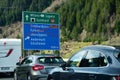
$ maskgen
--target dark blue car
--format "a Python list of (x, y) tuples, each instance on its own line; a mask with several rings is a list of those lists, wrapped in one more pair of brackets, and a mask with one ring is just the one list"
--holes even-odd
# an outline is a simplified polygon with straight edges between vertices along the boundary
[(57, 67), (52, 70), (51, 71), (48, 76), (47, 80), (120, 80), (120, 50), (115, 48), (116, 47), (111, 46), (99, 45), (90, 45), (92, 46), (88, 46), (83, 48), (78, 52), (71, 57), (68, 61), (68, 62), (63, 65), (62, 65), (59, 67)]

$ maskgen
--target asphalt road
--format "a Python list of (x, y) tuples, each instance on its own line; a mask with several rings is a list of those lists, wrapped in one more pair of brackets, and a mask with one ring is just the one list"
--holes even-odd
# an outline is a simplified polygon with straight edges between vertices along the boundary
[(0, 80), (14, 80), (13, 75), (1, 74), (0, 75)]

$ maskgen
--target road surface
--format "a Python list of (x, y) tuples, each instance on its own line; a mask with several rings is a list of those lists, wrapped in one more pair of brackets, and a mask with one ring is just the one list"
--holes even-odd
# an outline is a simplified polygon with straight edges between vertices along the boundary
[(12, 75), (0, 74), (0, 80), (14, 80), (14, 79)]

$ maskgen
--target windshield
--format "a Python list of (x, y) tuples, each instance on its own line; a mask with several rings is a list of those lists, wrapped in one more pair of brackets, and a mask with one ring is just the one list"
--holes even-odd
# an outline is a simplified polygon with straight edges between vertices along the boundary
[(39, 63), (63, 63), (64, 62), (62, 58), (60, 57), (41, 57), (39, 58), (38, 59)]

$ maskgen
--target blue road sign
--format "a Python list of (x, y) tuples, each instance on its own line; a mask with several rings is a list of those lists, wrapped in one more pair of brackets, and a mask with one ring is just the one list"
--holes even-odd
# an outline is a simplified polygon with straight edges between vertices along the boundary
[[(24, 50), (59, 50), (60, 48), (60, 38), (59, 40), (60, 36), (59, 32), (60, 30), (60, 24), (58, 24), (59, 22), (58, 21), (60, 20), (56, 21), (54, 21), (58, 19), (55, 16), (57, 15), (58, 18), (58, 15), (56, 14), (51, 13), (47, 14), (49, 13), (45, 14), (47, 13), (40, 13), (36, 12), (38, 13), (30, 12), (23, 12), (23, 16), (26, 16), (23, 19), (23, 46)], [(51, 18), (49, 17), (46, 18), (46, 16), (51, 16)], [(31, 16), (32, 14), (32, 18)], [(57, 21), (58, 23), (56, 23)]]

